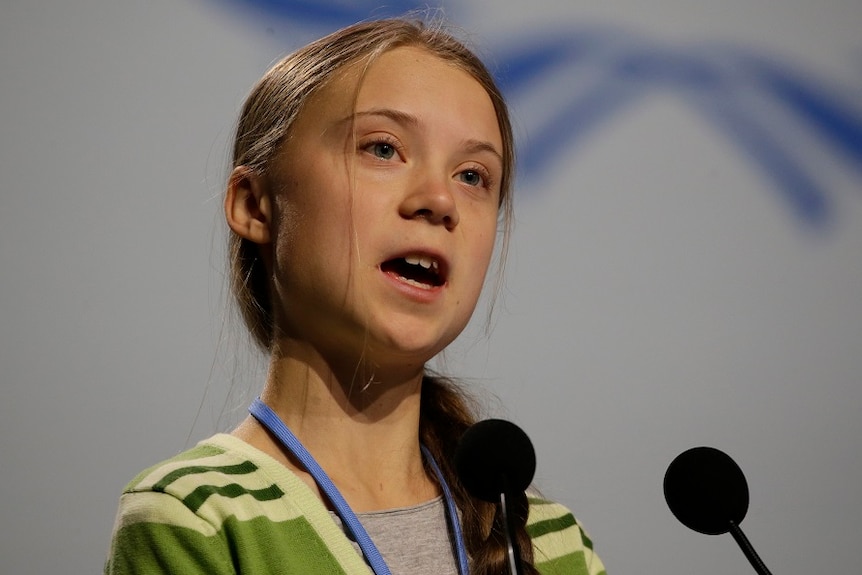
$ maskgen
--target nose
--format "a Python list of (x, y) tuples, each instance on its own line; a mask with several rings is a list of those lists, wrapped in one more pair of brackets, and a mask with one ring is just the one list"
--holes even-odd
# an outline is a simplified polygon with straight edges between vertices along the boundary
[(455, 199), (450, 187), (453, 183), (444, 178), (436, 179), (426, 178), (413, 187), (400, 204), (399, 209), (401, 216), (407, 219), (424, 219), (435, 225), (443, 225), (450, 231), (457, 226), (459, 221), (459, 215)]

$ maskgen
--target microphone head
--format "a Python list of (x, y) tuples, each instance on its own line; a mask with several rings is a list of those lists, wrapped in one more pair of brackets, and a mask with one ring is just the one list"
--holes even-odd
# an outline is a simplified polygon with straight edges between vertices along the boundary
[(709, 447), (697, 447), (688, 450), (677, 456), (667, 469), (664, 480), (664, 492), (667, 503), (675, 517), (682, 523), (691, 529), (704, 534), (717, 535), (730, 531), (731, 523), (738, 525), (745, 518), (749, 503), (749, 493), (746, 480), (740, 468), (728, 455), (717, 449)]
[(524, 492), (532, 481), (536, 466), (536, 458), (534, 448), (526, 433), (513, 423), (497, 419), (487, 419), (479, 422), (470, 427), (462, 436), (455, 455), (455, 467), (459, 478), (464, 486), (471, 495), (488, 502), (498, 502), (502, 493), (512, 494)]

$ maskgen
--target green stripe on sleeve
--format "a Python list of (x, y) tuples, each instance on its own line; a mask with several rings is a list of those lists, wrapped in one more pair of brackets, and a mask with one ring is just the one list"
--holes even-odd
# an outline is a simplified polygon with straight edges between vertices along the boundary
[(261, 575), (345, 575), (345, 569), (336, 559), (318, 534), (304, 517), (274, 523), (265, 516), (243, 521), (230, 516), (215, 534), (207, 535), (194, 529), (158, 522), (140, 522), (122, 526), (116, 534), (105, 570), (106, 575), (152, 575), (156, 574), (187, 575), (234, 575), (238, 573)]
[(236, 483), (232, 483), (224, 486), (204, 485), (198, 487), (183, 499), (183, 503), (193, 512), (197, 512), (211, 495), (217, 495), (233, 499), (245, 495), (249, 495), (258, 501), (271, 501), (281, 497), (285, 494), (277, 485), (273, 484), (266, 488), (254, 490), (250, 490)]
[(110, 556), (105, 569), (106, 575), (142, 575), (165, 574), (200, 575), (235, 575), (234, 565), (225, 541), (218, 535), (206, 536), (192, 529), (160, 523), (135, 523), (121, 528), (115, 535)]
[(152, 486), (152, 491), (164, 492), (169, 485), (180, 478), (190, 475), (212, 472), (222, 473), (228, 475), (242, 475), (252, 473), (258, 469), (256, 465), (250, 461), (244, 461), (238, 464), (223, 466), (207, 466), (199, 465), (184, 467), (173, 471), (167, 474), (159, 481)]
[(129, 482), (124, 490), (126, 492), (134, 490), (140, 482), (158, 468), (170, 463), (180, 461), (197, 459), (216, 456), (223, 454), (225, 450), (212, 445), (200, 444), (193, 448), (179, 454), (168, 460), (152, 466), (142, 471)]
[(590, 575), (586, 566), (585, 557), (582, 551), (572, 553), (550, 560), (536, 563), (536, 567), (542, 575)]
[(568, 513), (567, 514), (557, 518), (543, 520), (532, 524), (527, 525), (527, 531), (530, 537), (534, 539), (549, 533), (558, 532), (578, 524), (572, 514)]

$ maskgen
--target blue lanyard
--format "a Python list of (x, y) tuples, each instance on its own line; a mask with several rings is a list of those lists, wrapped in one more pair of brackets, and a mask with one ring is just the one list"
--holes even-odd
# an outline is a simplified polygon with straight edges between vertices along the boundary
[[(342, 522), (359, 546), (366, 560), (376, 575), (391, 575), (390, 571), (377, 548), (355, 514), (329, 477), (298, 439), (271, 408), (257, 398), (250, 405), (249, 412), (267, 429), (276, 436), (285, 448), (300, 461), (333, 505)], [(442, 489), (450, 525), (454, 537), (460, 575), (468, 575), (468, 565), (466, 549), (455, 504), (450, 490), (437, 463), (425, 446), (421, 446), (423, 454), (435, 474)]]

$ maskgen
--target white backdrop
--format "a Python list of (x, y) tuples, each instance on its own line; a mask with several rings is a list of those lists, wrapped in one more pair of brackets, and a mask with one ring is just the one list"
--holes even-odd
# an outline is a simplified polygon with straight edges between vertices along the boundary
[[(675, 455), (694, 445), (714, 445), (733, 456), (748, 476), (752, 505), (742, 526), (775, 575), (860, 572), (856, 548), (862, 537), (862, 381), (862, 41), (862, 4), (854, 0), (806, 0), (699, 2), (617, 0), (587, 3), (538, 0), (529, 3), (478, 1), (446, 6), (447, 15), (467, 30), (508, 84), (524, 163), (519, 183), (516, 232), (490, 335), (484, 335), (484, 313), (446, 358), (445, 367), (482, 391), (494, 415), (508, 417), (526, 429), (538, 449), (538, 487), (569, 505), (587, 526), (610, 573), (720, 574), (751, 571), (729, 536), (703, 537), (679, 525), (665, 506), (660, 482)], [(264, 2), (243, 11), (227, 0), (127, 2), (7, 0), (0, 8), (0, 513), (0, 573), (24, 574), (99, 572), (102, 567), (120, 489), (140, 469), (232, 425), (260, 385), (260, 363), (248, 352), (238, 326), (226, 321), (220, 200), (229, 136), (239, 105), (252, 84), (276, 57), (336, 26), (313, 10), (278, 13)], [(540, 52), (534, 77), (519, 73), (518, 57)]]

